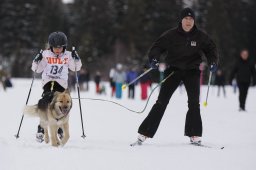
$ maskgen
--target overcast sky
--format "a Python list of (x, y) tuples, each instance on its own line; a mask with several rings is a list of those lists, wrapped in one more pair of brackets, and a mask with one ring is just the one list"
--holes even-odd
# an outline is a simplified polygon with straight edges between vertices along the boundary
[(70, 3), (74, 1), (75, 0), (61, 0), (65, 3)]

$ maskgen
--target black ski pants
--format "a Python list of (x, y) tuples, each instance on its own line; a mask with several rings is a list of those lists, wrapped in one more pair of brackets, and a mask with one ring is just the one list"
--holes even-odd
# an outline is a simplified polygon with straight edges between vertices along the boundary
[(249, 83), (245, 82), (238, 82), (239, 94), (239, 100), (240, 108), (243, 110), (245, 110), (245, 105), (248, 91), (250, 83), (248, 82)]
[[(65, 90), (62, 86), (55, 81), (51, 81), (47, 83), (43, 86), (43, 90), (44, 90), (42, 94), (42, 98), (38, 101), (38, 107), (43, 110), (47, 109), (49, 103), (52, 101), (55, 90), (56, 91), (60, 92), (64, 92)], [(53, 82), (53, 87), (52, 85)]]
[(128, 90), (128, 98), (133, 99), (135, 98), (135, 86), (136, 85), (133, 84), (129, 85)]
[(152, 138), (155, 134), (159, 126), (161, 120), (172, 95), (175, 91), (179, 85), (182, 80), (183, 82), (187, 93), (188, 99), (188, 111), (186, 116), (185, 129), (185, 136), (202, 136), (202, 122), (200, 112), (199, 98), (200, 92), (200, 70), (179, 70), (170, 68), (165, 71), (165, 78), (174, 70), (174, 74), (170, 77), (162, 84), (158, 98), (156, 102), (153, 106), (147, 117), (145, 119), (140, 126), (138, 130), (138, 133), (146, 136)]

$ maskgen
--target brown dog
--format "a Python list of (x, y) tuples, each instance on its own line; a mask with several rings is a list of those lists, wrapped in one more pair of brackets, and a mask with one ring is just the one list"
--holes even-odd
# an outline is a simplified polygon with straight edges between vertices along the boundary
[[(40, 124), (44, 129), (44, 139), (46, 143), (49, 143), (49, 138), (48, 129), (49, 127), (51, 142), (52, 146), (56, 147), (60, 145), (64, 146), (68, 140), (70, 136), (69, 135), (69, 114), (70, 110), (72, 107), (72, 99), (68, 90), (65, 90), (63, 93), (57, 92), (54, 93), (54, 96), (52, 101), (48, 106), (47, 110), (42, 110), (38, 108), (38, 105), (29, 106), (25, 106), (23, 113), (26, 115), (38, 117), (40, 118)], [(59, 128), (62, 128), (64, 136), (61, 140), (57, 137), (57, 132)]]

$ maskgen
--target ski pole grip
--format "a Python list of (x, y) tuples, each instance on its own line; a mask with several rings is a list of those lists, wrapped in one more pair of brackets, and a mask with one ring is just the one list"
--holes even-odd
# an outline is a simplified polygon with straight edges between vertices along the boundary
[(39, 53), (35, 56), (34, 61), (38, 63), (39, 62), (42, 60), (42, 56), (43, 50), (41, 49)]
[(43, 52), (42, 48), (38, 54), (37, 54), (36, 58), (40, 56), (38, 55), (41, 55)]

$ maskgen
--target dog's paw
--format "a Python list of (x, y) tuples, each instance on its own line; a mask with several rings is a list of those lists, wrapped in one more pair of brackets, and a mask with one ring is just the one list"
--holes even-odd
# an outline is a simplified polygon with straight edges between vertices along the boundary
[(60, 145), (57, 143), (52, 143), (52, 146), (57, 147)]
[(52, 146), (56, 147), (60, 146), (60, 142), (52, 142)]
[(60, 147), (64, 147), (65, 144), (61, 143), (60, 146)]
[(62, 140), (61, 142), (61, 146), (64, 146), (67, 142), (67, 140)]
[(49, 138), (46, 138), (44, 139), (46, 144), (50, 143), (49, 142)]

